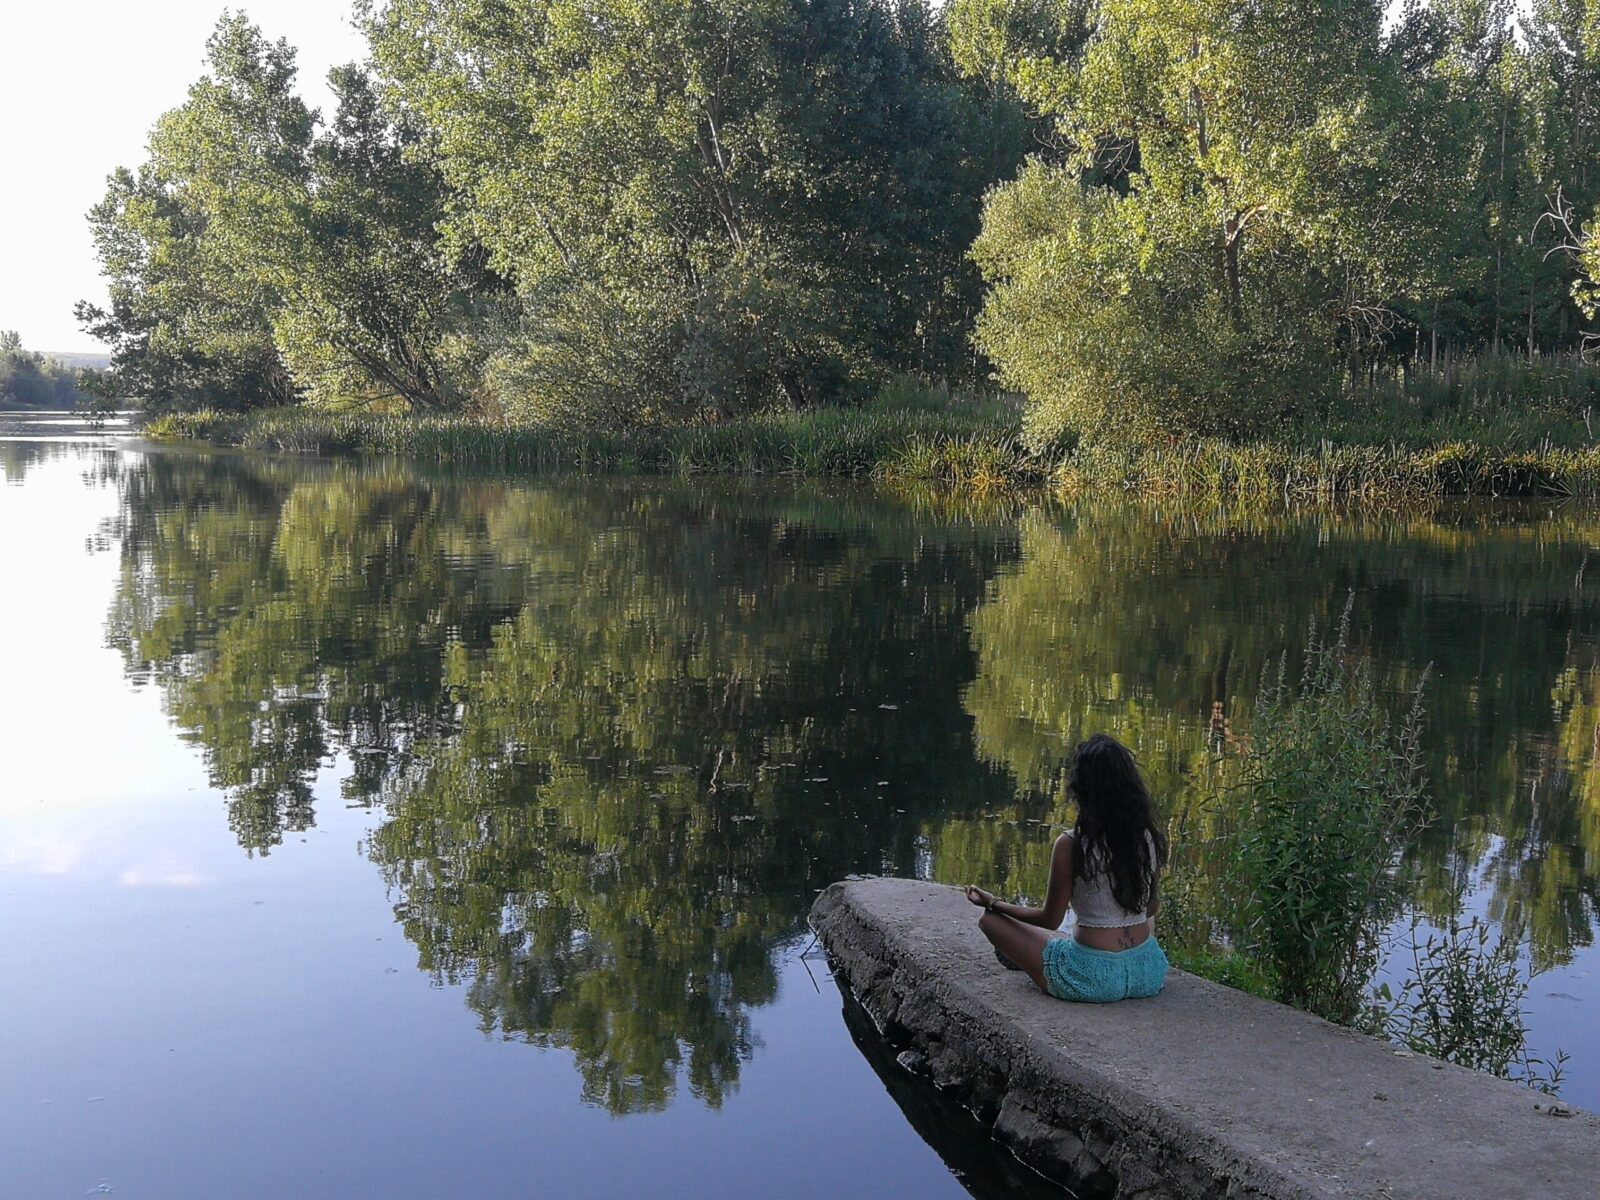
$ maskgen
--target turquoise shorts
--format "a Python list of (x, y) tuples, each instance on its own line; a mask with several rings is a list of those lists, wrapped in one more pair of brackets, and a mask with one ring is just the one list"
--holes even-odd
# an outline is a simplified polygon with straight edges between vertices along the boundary
[(1086, 946), (1069, 937), (1052, 938), (1043, 949), (1042, 970), (1050, 994), (1059, 999), (1079, 1002), (1100, 1003), (1153, 996), (1162, 991), (1169, 963), (1155, 937), (1151, 936), (1137, 947), (1121, 951), (1108, 951)]

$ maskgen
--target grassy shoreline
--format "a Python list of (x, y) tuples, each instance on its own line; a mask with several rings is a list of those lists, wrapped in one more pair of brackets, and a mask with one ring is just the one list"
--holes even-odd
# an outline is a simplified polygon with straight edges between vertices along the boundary
[(1132, 447), (1085, 445), (1038, 452), (1027, 447), (1015, 411), (993, 404), (935, 408), (874, 406), (748, 417), (720, 424), (607, 432), (500, 423), (470, 418), (331, 414), (300, 408), (237, 414), (203, 411), (154, 417), (143, 431), (156, 440), (192, 440), (262, 452), (339, 456), (390, 455), (427, 463), (531, 472), (757, 475), (827, 478), (862, 477), (980, 491), (1041, 487), (1070, 494), (1103, 489), (1154, 496), (1314, 499), (1335, 497), (1393, 499), (1451, 496), (1600, 496), (1600, 446), (1568, 421), (1533, 445), (1524, 424), (1511, 433), (1479, 422), (1470, 441), (1422, 427), (1401, 438), (1349, 441), (1349, 425), (1335, 438), (1304, 431), (1283, 440), (1238, 443), (1197, 438)]

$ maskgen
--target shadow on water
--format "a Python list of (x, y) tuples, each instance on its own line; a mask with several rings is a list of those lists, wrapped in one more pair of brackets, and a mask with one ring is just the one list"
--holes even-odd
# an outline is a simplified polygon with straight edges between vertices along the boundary
[(839, 985), (843, 1004), (843, 1019), (853, 1041), (915, 1131), (937, 1152), (948, 1169), (977, 1200), (1064, 1200), (1077, 1194), (1046, 1179), (1023, 1164), (992, 1136), (991, 1130), (949, 1092), (939, 1089), (924, 1075), (915, 1074), (900, 1063), (895, 1047), (878, 1029), (868, 1013), (843, 985)]

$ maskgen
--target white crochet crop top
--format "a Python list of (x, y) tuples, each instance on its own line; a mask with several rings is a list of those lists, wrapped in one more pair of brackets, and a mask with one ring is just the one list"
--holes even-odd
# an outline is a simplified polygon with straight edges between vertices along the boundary
[[(1086, 880), (1080, 875), (1074, 879), (1070, 905), (1079, 926), (1090, 928), (1122, 928), (1140, 924), (1148, 920), (1148, 913), (1142, 910), (1136, 913), (1124, 910), (1113, 895), (1109, 872), (1101, 871)], [(1154, 837), (1147, 833), (1152, 863), (1155, 859)]]

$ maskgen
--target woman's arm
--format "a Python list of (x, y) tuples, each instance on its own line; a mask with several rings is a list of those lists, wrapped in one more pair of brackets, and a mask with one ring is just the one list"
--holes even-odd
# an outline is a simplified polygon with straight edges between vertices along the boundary
[(1072, 834), (1064, 833), (1058, 837), (1053, 849), (1050, 873), (1043, 908), (1032, 908), (996, 900), (980, 889), (969, 888), (969, 898), (984, 907), (1024, 923), (1047, 929), (1058, 929), (1064, 918), (1071, 899), (1073, 883)]

